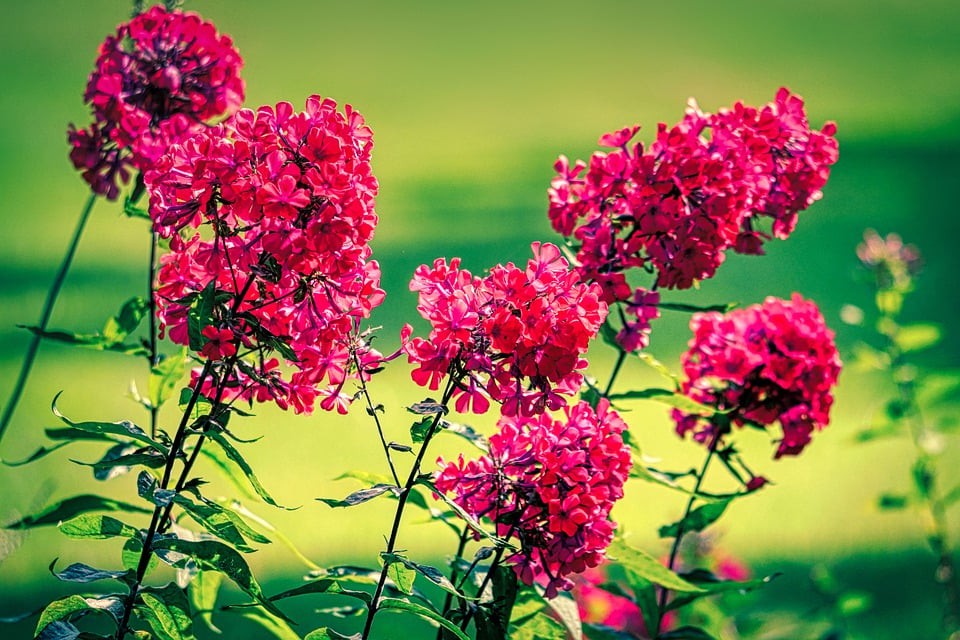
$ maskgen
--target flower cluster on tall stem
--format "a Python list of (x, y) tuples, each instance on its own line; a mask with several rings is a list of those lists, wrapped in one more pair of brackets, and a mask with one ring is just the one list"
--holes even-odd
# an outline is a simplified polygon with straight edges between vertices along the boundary
[(531, 417), (505, 417), (498, 423), (499, 431), (490, 438), (489, 454), (466, 462), (462, 455), (454, 462), (437, 461), (440, 467), (435, 484), (440, 491), (453, 494), (455, 501), (475, 518), (487, 518), (495, 524), (498, 535), (519, 542), (519, 549), (506, 559), (526, 585), (541, 584), (550, 598), (574, 585), (568, 576), (598, 565), (613, 538), (615, 524), (609, 517), (614, 504), (623, 496), (623, 488), (632, 464), (630, 450), (621, 436), (627, 426), (606, 400), (601, 399), (595, 411), (587, 402), (564, 408), (564, 420), (555, 419), (548, 414)]
[[(599, 144), (613, 150), (594, 153), (588, 164), (578, 160), (573, 166), (564, 155), (554, 164), (558, 174), (549, 190), (549, 214), (553, 227), (577, 247), (578, 268), (584, 279), (602, 284), (606, 303), (630, 298), (631, 292), (625, 273), (636, 266), (655, 273), (657, 287), (683, 289), (714, 275), (729, 248), (741, 253), (762, 253), (762, 242), (772, 236), (785, 239), (795, 227), (797, 214), (818, 198), (838, 155), (834, 124), (829, 123), (820, 131), (810, 130), (801, 98), (782, 88), (773, 102), (759, 109), (739, 103), (715, 114), (702, 113), (693, 102), (682, 120), (672, 127), (660, 123), (655, 141), (646, 149), (642, 143), (630, 144), (640, 127), (635, 125), (600, 137)], [(770, 234), (759, 228), (766, 217), (772, 219)]]
[[(161, 257), (157, 280), (157, 297), (161, 327), (175, 343), (188, 344), (214, 361), (239, 352), (237, 384), (226, 391), (228, 396), (260, 401), (270, 400), (301, 413), (311, 411), (318, 397), (322, 409), (345, 412), (352, 396), (344, 391), (345, 381), (364, 372), (380, 358), (359, 334), (359, 324), (383, 299), (379, 268), (369, 246), (377, 221), (373, 205), (378, 186), (370, 167), (372, 133), (359, 113), (347, 106), (342, 114), (334, 101), (311, 95), (303, 112), (296, 112), (289, 103), (242, 110), (220, 125), (206, 128), (162, 155), (145, 175), (150, 197), (150, 212), (159, 235), (170, 239), (170, 251)], [(353, 365), (357, 354), (362, 364), (358, 371)], [(274, 351), (286, 361), (285, 369)]]
[(122, 185), (130, 180), (131, 169), (145, 171), (169, 145), (182, 140), (204, 126), (205, 121), (235, 112), (243, 102), (244, 84), (239, 75), (242, 60), (229, 37), (219, 34), (214, 26), (193, 13), (166, 10), (156, 6), (118, 27), (117, 31), (103, 42), (84, 96), (93, 113), (93, 121), (87, 129), (70, 128), (71, 160), (95, 192), (115, 200)]
[(421, 264), (410, 284), (411, 290), (419, 292), (418, 311), (432, 326), (429, 338), (411, 338), (413, 328), (407, 324), (402, 331), (403, 347), (410, 362), (418, 365), (411, 375), (417, 384), (436, 390), (455, 365), (464, 375), (454, 394), (457, 411), (486, 412), (490, 399), (501, 402), (503, 415), (531, 416), (566, 405), (565, 397), (578, 393), (587, 362), (582, 356), (606, 317), (607, 305), (600, 300), (601, 292), (597, 285), (582, 283), (555, 245), (535, 242), (532, 246), (534, 256), (523, 270), (512, 263), (496, 266), (482, 279), (461, 268), (459, 259), (437, 259), (431, 267)]
[[(811, 434), (829, 424), (829, 413), (833, 400), (832, 389), (836, 384), (841, 366), (832, 331), (828, 329), (817, 305), (794, 294), (790, 300), (769, 297), (763, 303), (723, 314), (716, 312), (694, 314), (690, 324), (693, 335), (682, 361), (685, 379), (682, 383), (682, 392), (694, 400), (727, 413), (730, 423), (740, 426), (747, 425), (763, 428), (778, 422), (782, 430), (775, 456), (799, 454), (811, 440)], [(698, 441), (711, 442), (727, 434), (717, 432), (717, 421), (676, 409), (672, 413), (681, 437), (691, 432)]]

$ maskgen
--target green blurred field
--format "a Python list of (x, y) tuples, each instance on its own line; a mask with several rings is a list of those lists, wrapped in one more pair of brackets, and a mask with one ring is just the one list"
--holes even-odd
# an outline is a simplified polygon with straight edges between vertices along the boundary
[[(869, 305), (869, 294), (855, 283), (854, 249), (865, 227), (898, 232), (922, 248), (928, 265), (907, 317), (942, 323), (949, 336), (939, 348), (923, 355), (923, 365), (960, 367), (957, 325), (960, 218), (956, 199), (960, 162), (960, 6), (953, 2), (740, 2), (463, 3), (187, 2), (233, 37), (245, 59), (248, 106), (287, 100), (299, 105), (313, 92), (351, 103), (365, 114), (375, 133), (375, 169), (381, 183), (376, 251), (389, 299), (373, 320), (383, 326), (383, 349), (396, 346), (399, 327), (415, 313), (415, 299), (405, 288), (414, 267), (435, 257), (458, 255), (477, 273), (495, 262), (525, 260), (531, 240), (554, 240), (546, 216), (546, 191), (557, 154), (586, 158), (600, 133), (639, 121), (648, 140), (658, 121), (675, 122), (690, 95), (709, 111), (736, 101), (763, 103), (783, 84), (805, 96), (812, 122), (838, 121), (841, 157), (822, 200), (804, 213), (791, 240), (770, 245), (767, 258), (730, 257), (715, 279), (693, 293), (670, 295), (671, 300), (750, 303), (795, 291), (818, 301), (846, 355), (859, 335), (837, 319), (841, 304)], [(752, 608), (806, 615), (817, 605), (805, 577), (813, 562), (835, 566), (842, 581), (877, 595), (873, 610), (853, 620), (855, 638), (935, 638), (938, 599), (918, 519), (910, 513), (880, 514), (871, 504), (880, 491), (906, 486), (910, 458), (904, 441), (855, 446), (851, 437), (889, 393), (881, 381), (848, 371), (842, 381), (833, 423), (800, 459), (772, 462), (762, 434), (744, 443), (751, 460), (778, 484), (736, 505), (722, 525), (724, 546), (761, 570), (787, 569), (787, 575), (757, 597)], [(6, 398), (27, 341), (15, 324), (33, 323), (87, 192), (66, 158), (65, 123), (87, 123), (81, 96), (98, 44), (130, 10), (125, 2), (47, 2), (5, 6), (0, 28), (0, 147), (0, 397)], [(272, 519), (317, 563), (375, 563), (391, 505), (374, 503), (336, 514), (313, 498), (346, 494), (356, 485), (331, 479), (353, 467), (385, 470), (371, 425), (361, 415), (299, 418), (266, 408), (236, 430), (263, 440), (246, 448), (261, 478), (282, 503), (303, 506), (294, 513), (253, 509)], [(22, 459), (41, 444), (41, 427), (54, 425), (48, 402), (63, 388), (62, 409), (76, 418), (140, 419), (136, 407), (123, 397), (131, 378), (144, 379), (142, 365), (119, 356), (72, 351), (52, 345), (43, 348), (32, 384), (0, 450), (2, 459)], [(94, 331), (124, 300), (145, 288), (146, 225), (122, 218), (118, 206), (99, 202), (51, 326)], [(0, 533), (0, 617), (28, 609), (65, 591), (44, 569), (50, 560), (116, 563), (114, 547), (83, 548), (51, 530), (24, 536)], [(0, 468), (0, 523), (55, 499), (97, 488), (68, 458), (92, 461), (97, 451), (77, 449), (31, 467)], [(662, 408), (636, 403), (627, 418), (645, 453), (678, 470), (696, 465), (701, 449), (676, 440)], [(682, 510), (680, 496), (634, 484), (617, 516), (637, 540), (656, 551), (655, 528)], [(420, 398), (400, 363), (374, 381), (375, 398), (387, 406), (392, 439), (405, 439), (405, 405)], [(250, 559), (276, 590), (294, 585), (303, 567), (277, 544)], [(687, 338), (686, 317), (668, 314), (655, 325), (652, 353), (674, 366)], [(440, 561), (452, 542), (434, 525), (416, 525), (401, 540), (413, 555)], [(947, 475), (958, 481), (958, 447), (953, 440), (943, 460)], [(634, 363), (622, 384), (648, 381), (649, 372)], [(592, 361), (595, 375), (606, 376), (612, 361), (600, 351)], [(113, 481), (115, 495), (132, 497), (131, 478)], [(317, 600), (298, 604), (310, 630), (312, 609), (326, 604)], [(446, 442), (443, 454), (455, 454), (457, 442)]]

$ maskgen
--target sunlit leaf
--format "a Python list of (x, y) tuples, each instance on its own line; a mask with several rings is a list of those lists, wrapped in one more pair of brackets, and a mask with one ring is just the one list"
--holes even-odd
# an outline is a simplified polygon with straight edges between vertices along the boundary
[(238, 466), (258, 495), (266, 502), (271, 505), (283, 509), (292, 510), (296, 508), (285, 507), (277, 503), (262, 485), (250, 466), (239, 452), (226, 438), (223, 434), (215, 431), (212, 431), (207, 434), (209, 438), (218, 444), (229, 459)]
[(140, 590), (139, 597), (143, 604), (136, 607), (139, 617), (147, 623), (158, 637), (163, 640), (193, 640), (193, 626), (189, 603), (182, 589), (175, 584), (171, 583), (160, 589), (147, 587)]
[(607, 553), (612, 560), (649, 581), (675, 591), (688, 592), (699, 592), (704, 591), (701, 587), (691, 584), (666, 567), (657, 559), (644, 551), (631, 547), (621, 539), (615, 539), (608, 548)]
[(329, 578), (321, 578), (270, 597), (270, 601), (274, 601), (302, 595), (322, 593), (334, 595), (339, 595), (351, 597), (362, 601), (368, 606), (372, 601), (372, 597), (369, 593), (362, 591), (344, 588), (338, 580)]
[(942, 331), (939, 325), (918, 323), (900, 326), (894, 335), (893, 340), (899, 349), (905, 353), (920, 351), (934, 346), (939, 343), (942, 337)]
[(705, 504), (693, 510), (684, 518), (680, 521), (660, 527), (658, 533), (661, 538), (677, 537), (681, 531), (686, 532), (697, 532), (701, 531), (714, 522), (722, 515), (729, 504), (729, 499)]
[(152, 367), (148, 381), (148, 399), (151, 407), (158, 408), (172, 395), (179, 382), (184, 375), (187, 367), (187, 351), (185, 347), (177, 353), (163, 358), (159, 363)]
[(150, 513), (151, 511), (139, 506), (95, 495), (78, 495), (52, 504), (37, 513), (27, 516), (20, 520), (5, 526), (9, 529), (25, 529), (39, 526), (56, 525), (77, 515), (97, 511), (123, 511), (137, 513)]
[(399, 495), (402, 489), (393, 484), (379, 484), (371, 487), (354, 492), (342, 499), (320, 498), (316, 499), (334, 508), (353, 506), (364, 503), (388, 492), (394, 495)]
[(702, 593), (677, 593), (667, 603), (665, 611), (675, 610), (699, 598), (729, 592), (745, 593), (763, 586), (769, 583), (782, 574), (776, 573), (760, 578), (745, 581), (725, 580), (720, 579), (710, 572), (703, 570), (697, 570), (683, 574), (683, 578), (703, 589)]
[(200, 617), (209, 629), (216, 633), (221, 632), (213, 623), (212, 616), (217, 600), (220, 586), (224, 575), (215, 571), (202, 571), (196, 573), (191, 579), (188, 586), (188, 595), (193, 609)]
[(394, 598), (383, 598), (379, 604), (378, 611), (391, 611), (411, 613), (424, 619), (434, 622), (450, 632), (460, 640), (470, 640), (470, 638), (457, 626), (439, 614), (424, 606), (416, 603)]
[(300, 636), (293, 630), (287, 622), (268, 612), (257, 608), (245, 608), (243, 609), (230, 609), (229, 611), (236, 614), (261, 626), (272, 637), (282, 640), (300, 640)]
[(88, 583), (100, 580), (111, 579), (122, 580), (131, 576), (132, 572), (128, 570), (119, 571), (99, 570), (82, 563), (74, 563), (60, 571), (55, 571), (55, 566), (57, 558), (49, 566), (50, 572), (57, 578), (62, 581), (79, 583)]
[(98, 436), (107, 435), (113, 435), (127, 437), (154, 449), (166, 456), (168, 449), (150, 437), (139, 426), (129, 421), (111, 422), (74, 422), (62, 414), (57, 407), (56, 403), (61, 393), (58, 393), (52, 404), (51, 410), (59, 419), (72, 428), (90, 433)]

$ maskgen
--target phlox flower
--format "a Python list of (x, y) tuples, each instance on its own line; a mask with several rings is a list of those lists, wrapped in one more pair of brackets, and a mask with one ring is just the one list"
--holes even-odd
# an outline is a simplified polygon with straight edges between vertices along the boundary
[(168, 145), (181, 140), (205, 126), (205, 121), (237, 111), (243, 100), (244, 84), (239, 75), (243, 62), (229, 37), (218, 34), (214, 26), (194, 13), (167, 10), (156, 6), (118, 27), (102, 44), (83, 98), (93, 111), (93, 123), (86, 129), (69, 128), (68, 138), (72, 148), (70, 159), (96, 193), (115, 200), (122, 184), (128, 182), (132, 169), (145, 171)]
[(771, 236), (760, 227), (770, 217), (772, 236), (785, 239), (795, 227), (798, 212), (818, 198), (838, 155), (834, 124), (828, 123), (820, 132), (810, 130), (801, 98), (781, 88), (773, 103), (759, 109), (737, 103), (734, 108), (706, 115), (693, 102), (682, 120), (674, 126), (658, 125), (655, 140), (646, 149), (642, 143), (629, 144), (639, 129), (638, 125), (602, 136), (598, 144), (611, 149), (594, 153), (588, 163), (578, 161), (573, 164), (563, 155), (554, 166), (557, 173), (549, 190), (549, 216), (553, 226), (577, 249), (577, 268), (585, 280), (602, 284), (606, 303), (628, 300), (632, 292), (625, 275), (631, 268), (643, 268), (656, 274), (656, 287), (684, 289), (715, 274), (729, 248), (742, 253), (762, 253), (762, 242)]
[(603, 559), (605, 550), (612, 540), (616, 524), (608, 518), (615, 502), (623, 496), (623, 487), (632, 464), (630, 450), (623, 440), (624, 422), (605, 400), (601, 400), (595, 412), (586, 401), (564, 409), (563, 419), (556, 419), (547, 414), (531, 417), (504, 417), (498, 422), (499, 432), (490, 437), (489, 453), (476, 460), (465, 461), (462, 455), (454, 462), (438, 461), (437, 488), (444, 493), (452, 493), (455, 501), (476, 518), (485, 518), (494, 523), (498, 535), (516, 543), (519, 549), (506, 559), (526, 585), (536, 583), (543, 585), (549, 598), (562, 589), (569, 590), (574, 585), (569, 576), (597, 566)]
[(512, 263), (496, 266), (482, 279), (461, 268), (459, 259), (437, 259), (432, 266), (420, 265), (409, 287), (419, 294), (418, 311), (432, 326), (428, 338), (412, 337), (412, 326), (406, 325), (402, 332), (403, 350), (416, 366), (411, 376), (416, 383), (436, 391), (448, 376), (454, 376), (458, 411), (469, 408), (478, 414), (487, 410), (490, 398), (501, 403), (503, 414), (529, 416), (566, 405), (565, 397), (579, 392), (586, 361), (582, 356), (606, 317), (607, 306), (600, 298), (600, 287), (582, 283), (555, 245), (532, 243), (534, 256), (523, 270)]
[[(384, 299), (378, 263), (371, 259), (370, 243), (377, 221), (373, 205), (378, 186), (370, 166), (372, 134), (360, 115), (348, 106), (340, 113), (334, 101), (311, 95), (303, 112), (296, 112), (289, 103), (242, 110), (219, 125), (204, 128), (169, 148), (145, 174), (155, 229), (170, 241), (170, 251), (161, 257), (157, 278), (157, 304), (161, 327), (175, 343), (190, 344), (190, 311), (205, 293), (213, 290), (212, 316), (219, 329), (232, 332), (246, 360), (230, 378), (232, 396), (252, 400), (272, 399), (281, 407), (309, 413), (318, 399), (322, 409), (345, 412), (352, 396), (344, 391), (345, 384), (375, 366), (380, 357), (358, 333), (359, 324)], [(225, 354), (211, 335), (203, 355)], [(271, 354), (282, 355), (287, 367), (282, 367)]]
[[(760, 304), (722, 314), (715, 312), (693, 314), (690, 325), (694, 334), (682, 359), (685, 378), (681, 391), (696, 401), (727, 412), (733, 424), (764, 428), (778, 422), (781, 431), (775, 457), (799, 454), (810, 441), (812, 433), (829, 425), (829, 413), (833, 400), (832, 389), (836, 384), (841, 364), (834, 341), (834, 333), (828, 329), (816, 305), (794, 293), (790, 301), (770, 297)], [(673, 415), (680, 436), (692, 433), (697, 440), (707, 442), (727, 434), (716, 434), (715, 425), (700, 416), (674, 410)]]

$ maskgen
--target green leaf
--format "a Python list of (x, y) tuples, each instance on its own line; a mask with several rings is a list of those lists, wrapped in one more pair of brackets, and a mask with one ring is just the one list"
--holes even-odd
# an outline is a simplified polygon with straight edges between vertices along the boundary
[(190, 640), (194, 639), (190, 606), (184, 591), (175, 584), (171, 583), (160, 589), (146, 587), (140, 590), (139, 596), (143, 604), (135, 606), (139, 617), (147, 623), (158, 637), (163, 640)]
[(630, 633), (613, 628), (608, 626), (590, 623), (583, 623), (589, 634), (590, 640), (633, 640), (637, 637)]
[(359, 470), (353, 470), (342, 473), (333, 480), (354, 479), (368, 486), (372, 486), (378, 484), (390, 484), (390, 479), (388, 475)]
[(236, 610), (232, 609), (230, 611), (236, 613), (242, 617), (258, 624), (266, 630), (271, 636), (280, 640), (300, 640), (300, 636), (291, 628), (287, 622), (268, 612), (259, 609), (249, 608)]
[[(464, 598), (470, 600), (474, 599), (467, 596), (460, 592), (455, 586), (440, 570), (435, 567), (414, 562), (401, 555), (393, 553), (381, 553), (381, 556), (385, 562), (389, 564), (391, 569), (397, 564), (402, 565), (411, 571), (418, 573), (435, 585), (445, 591), (460, 598)], [(400, 583), (394, 580), (402, 591), (409, 593)], [(410, 582), (410, 586), (412, 589), (413, 580), (411, 577)]]
[(57, 579), (68, 582), (88, 583), (100, 580), (109, 579), (123, 580), (133, 575), (130, 570), (117, 571), (99, 570), (82, 563), (74, 563), (59, 572), (55, 570), (56, 558), (49, 566), (49, 570)]
[(327, 498), (318, 498), (316, 499), (334, 508), (354, 506), (368, 501), (389, 492), (396, 496), (401, 493), (401, 488), (393, 484), (379, 484), (366, 489), (359, 490), (349, 495), (342, 500)]
[(199, 571), (192, 577), (188, 586), (188, 595), (193, 609), (212, 632), (220, 633), (219, 629), (213, 624), (212, 615), (218, 596), (220, 586), (224, 575), (215, 571)]
[(6, 526), (7, 529), (25, 529), (40, 526), (54, 525), (78, 515), (94, 511), (123, 511), (139, 513), (151, 513), (152, 511), (138, 506), (95, 495), (79, 495), (55, 503), (38, 512)]
[(446, 414), (449, 409), (442, 404), (437, 402), (431, 398), (426, 398), (425, 400), (413, 404), (406, 409), (413, 414), (423, 415)]
[(142, 451), (135, 453), (122, 453), (117, 456), (117, 451), (124, 451), (136, 448), (131, 445), (120, 444), (110, 449), (101, 460), (91, 463), (86, 463), (75, 460), (70, 460), (79, 465), (93, 467), (94, 475), (98, 480), (107, 480), (127, 472), (134, 466), (143, 466), (148, 468), (157, 469), (163, 467), (166, 463), (166, 458), (153, 450)]
[(55, 445), (51, 447), (41, 447), (27, 458), (20, 461), (14, 461), (2, 460), (2, 464), (11, 467), (23, 466), (42, 458), (72, 443), (67, 441)]
[(208, 284), (191, 304), (188, 313), (188, 336), (190, 349), (195, 352), (200, 352), (208, 341), (206, 337), (202, 335), (202, 331), (214, 322), (213, 314), (216, 304), (215, 279)]
[(210, 431), (206, 435), (219, 445), (228, 458), (239, 467), (257, 494), (267, 503), (278, 508), (289, 510), (297, 509), (285, 507), (277, 503), (262, 485), (250, 466), (239, 452), (225, 437), (222, 433), (215, 431)]
[(185, 347), (176, 354), (165, 357), (156, 365), (152, 367), (148, 382), (148, 396), (151, 407), (158, 408), (164, 404), (166, 400), (170, 398), (185, 373), (187, 366), (187, 351)]
[(143, 219), (151, 220), (148, 210), (143, 208), (137, 207), (130, 198), (129, 196), (126, 196), (124, 201), (123, 212), (126, 216), (133, 218), (145, 218)]
[(42, 612), (35, 631), (35, 636), (39, 637), (42, 631), (55, 622), (71, 619), (78, 612), (86, 611), (90, 608), (86, 601), (86, 599), (78, 595), (72, 595), (65, 598), (53, 601)]
[(924, 350), (934, 346), (942, 340), (942, 331), (939, 325), (918, 323), (900, 326), (893, 337), (893, 341), (903, 353), (909, 353)]
[[(56, 635), (57, 628), (66, 626), (57, 624), (70, 621), (88, 614), (108, 614), (117, 623), (123, 612), (124, 601), (120, 596), (110, 595), (98, 597), (85, 597), (78, 595), (72, 595), (65, 598), (53, 601), (41, 613), (35, 633), (35, 637), (42, 638), (59, 638), (64, 637)], [(43, 634), (49, 627), (52, 633)]]
[(572, 640), (583, 640), (582, 624), (577, 603), (569, 593), (560, 593), (556, 597), (547, 599), (546, 600), (548, 606), (559, 619), (561, 623), (565, 626)]
[(662, 363), (647, 352), (642, 351), (637, 353), (640, 360), (662, 375), (663, 377), (672, 382), (675, 389), (679, 389), (680, 385), (676, 376)]
[(322, 627), (312, 631), (305, 636), (304, 640), (361, 640), (360, 633), (349, 636), (344, 635), (326, 627)]
[(488, 452), (489, 447), (487, 438), (468, 425), (449, 422), (445, 420), (441, 420), (440, 425), (442, 430), (459, 436), (472, 444), (484, 453)]
[(243, 497), (253, 500), (257, 500), (257, 494), (251, 489), (251, 485), (242, 475), (237, 473), (235, 465), (231, 463), (225, 452), (221, 449), (210, 447), (204, 447), (200, 449), (200, 453), (211, 462), (224, 478), (228, 480), (235, 490), (240, 493)]
[(879, 496), (877, 502), (877, 506), (882, 510), (901, 510), (905, 508), (909, 505), (909, 497), (902, 494), (894, 494), (886, 493)]
[(745, 581), (721, 580), (707, 570), (696, 570), (682, 575), (683, 578), (703, 589), (703, 593), (687, 594), (678, 593), (666, 604), (665, 611), (675, 610), (699, 598), (729, 592), (745, 593), (765, 585), (781, 575), (776, 573), (760, 578)]
[(321, 578), (307, 583), (299, 587), (285, 591), (279, 594), (270, 597), (270, 602), (306, 594), (324, 593), (334, 595), (340, 595), (354, 598), (362, 601), (368, 606), (372, 601), (372, 597), (368, 592), (343, 588), (338, 580), (330, 578)]
[(698, 402), (678, 392), (659, 388), (651, 388), (609, 395), (610, 401), (633, 399), (646, 399), (653, 400), (688, 413), (707, 416), (716, 413), (716, 409)]
[(447, 630), (460, 640), (470, 640), (470, 638), (457, 626), (438, 613), (422, 605), (404, 600), (393, 598), (383, 598), (379, 604), (378, 611), (385, 611), (408, 612), (435, 623)]
[(621, 539), (616, 539), (608, 548), (607, 553), (613, 560), (627, 569), (634, 572), (645, 579), (674, 591), (687, 592), (703, 592), (702, 588), (688, 582), (659, 562), (656, 558), (645, 552), (630, 546)]
[(679, 303), (664, 302), (660, 301), (657, 306), (662, 309), (693, 313), (708, 312), (714, 312), (725, 313), (737, 307), (739, 303), (733, 303), (709, 305), (704, 306)]
[(691, 626), (685, 626), (661, 634), (657, 636), (657, 640), (715, 640), (715, 638), (702, 629)]
[(51, 410), (59, 419), (72, 428), (98, 436), (105, 436), (114, 435), (132, 439), (158, 451), (163, 455), (167, 455), (168, 449), (151, 438), (137, 425), (129, 421), (123, 421), (111, 423), (105, 422), (74, 422), (62, 414), (56, 406), (57, 399), (62, 394), (58, 393), (52, 404)]
[(239, 516), (215, 503), (200, 498), (200, 502), (195, 502), (180, 493), (174, 497), (173, 501), (181, 507), (187, 515), (213, 535), (231, 544), (241, 551), (250, 552), (256, 551), (248, 545), (245, 538), (262, 543), (267, 543), (271, 541), (252, 530)]
[(394, 583), (401, 592), (408, 595), (412, 593), (416, 575), (416, 571), (399, 561), (391, 561), (388, 566), (388, 576)]
[(35, 326), (18, 325), (18, 327), (23, 328), (42, 338), (80, 347), (101, 351), (108, 351), (137, 356), (145, 356), (150, 353), (144, 346), (137, 344), (129, 344), (113, 342), (99, 334), (79, 334), (70, 332), (45, 330)]
[(121, 342), (134, 332), (148, 311), (148, 305), (144, 298), (138, 296), (130, 299), (125, 302), (118, 313), (107, 321), (102, 332), (103, 338), (110, 343), (115, 344)]
[(477, 629), (477, 640), (500, 640), (507, 636), (511, 615), (518, 592), (518, 581), (515, 571), (511, 568), (499, 564), (494, 567), (491, 581), (492, 601), (479, 606), (475, 622)]
[[(251, 520), (274, 537), (305, 565), (313, 571), (321, 568), (301, 552), (286, 535), (265, 519), (252, 512), (237, 500), (221, 498), (217, 502), (223, 507), (236, 514), (244, 522)], [(265, 536), (258, 538), (254, 536), (254, 532), (251, 527), (251, 532), (244, 532), (247, 538), (255, 542), (264, 543), (271, 543), (270, 539)]]
[(425, 417), (411, 425), (410, 431), (412, 440), (415, 443), (420, 443), (425, 441), (427, 435), (433, 426), (434, 422), (434, 417)]
[(707, 503), (693, 510), (682, 520), (659, 528), (659, 537), (664, 538), (674, 538), (678, 536), (681, 530), (686, 533), (701, 531), (714, 522), (722, 515), (729, 504), (731, 500), (719, 500), (721, 501)]
[(659, 589), (657, 585), (631, 570), (626, 570), (626, 576), (628, 585), (633, 595), (624, 594), (639, 607), (646, 629), (655, 629), (659, 625), (661, 613), (659, 603)]
[(513, 640), (567, 640), (567, 630), (565, 626), (550, 616), (544, 608), (535, 613), (519, 620), (513, 621), (509, 638)]
[[(171, 550), (189, 557), (195, 561), (201, 570), (214, 570), (223, 573), (241, 589), (274, 614), (286, 620), (290, 620), (265, 597), (260, 586), (240, 553), (221, 542), (209, 540), (196, 542), (174, 538), (154, 540), (153, 547), (154, 551), (161, 549)], [(183, 568), (187, 565), (182, 561), (172, 563), (175, 568)]]

